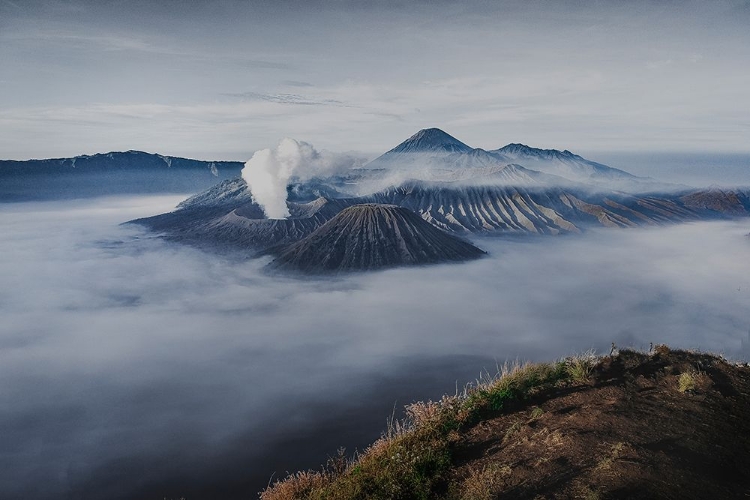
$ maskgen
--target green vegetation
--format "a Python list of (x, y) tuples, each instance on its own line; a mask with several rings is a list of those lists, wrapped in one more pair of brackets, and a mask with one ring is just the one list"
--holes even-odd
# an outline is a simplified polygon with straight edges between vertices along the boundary
[[(341, 453), (320, 471), (299, 472), (277, 482), (261, 494), (261, 500), (322, 499), (333, 500), (342, 499), (391, 498), (428, 499), (446, 488), (445, 475), (452, 465), (451, 444), (457, 440), (460, 432), (483, 420), (508, 410), (522, 401), (548, 390), (568, 385), (587, 383), (599, 360), (590, 352), (554, 363), (505, 365), (496, 376), (481, 381), (457, 395), (444, 397), (438, 401), (420, 402), (407, 406), (405, 420), (392, 422), (384, 435), (364, 452), (347, 461)], [(489, 467), (474, 472), (459, 498), (487, 498), (494, 484), (510, 473), (506, 470)], [(531, 414), (532, 418), (539, 418), (543, 412), (537, 407)]]

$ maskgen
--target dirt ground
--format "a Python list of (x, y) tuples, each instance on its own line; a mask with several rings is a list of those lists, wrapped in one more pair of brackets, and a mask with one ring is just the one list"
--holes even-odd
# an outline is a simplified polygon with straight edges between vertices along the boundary
[(556, 499), (560, 498), (709, 499), (750, 498), (750, 368), (728, 363), (715, 356), (659, 348), (653, 355), (626, 351), (604, 361), (593, 373), (589, 384), (556, 389), (549, 393), (535, 395), (511, 412), (482, 422), (461, 436), (455, 444), (451, 484), (460, 485), (462, 498), (489, 498)]

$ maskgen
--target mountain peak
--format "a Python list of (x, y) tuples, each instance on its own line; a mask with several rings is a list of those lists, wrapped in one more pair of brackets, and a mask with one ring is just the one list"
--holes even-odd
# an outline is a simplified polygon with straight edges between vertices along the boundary
[(472, 148), (440, 129), (436, 128), (428, 128), (419, 131), (408, 139), (392, 149), (389, 153), (407, 153), (430, 152), (440, 151), (441, 152), (467, 152), (472, 150)]

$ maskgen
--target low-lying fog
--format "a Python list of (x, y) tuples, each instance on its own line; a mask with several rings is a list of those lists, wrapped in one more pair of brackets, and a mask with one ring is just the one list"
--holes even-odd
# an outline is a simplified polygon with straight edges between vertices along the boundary
[(713, 185), (724, 186), (750, 186), (750, 156), (746, 153), (669, 153), (637, 152), (593, 152), (584, 156), (612, 167), (622, 169), (637, 176), (650, 177), (663, 181), (697, 187), (704, 187)]
[(749, 358), (750, 260), (750, 221), (687, 224), (652, 229), (592, 231), (582, 236), (476, 239), (491, 256), (466, 264), (395, 270), (328, 280), (300, 280), (264, 275), (266, 260), (240, 261), (165, 242), (136, 227), (117, 225), (123, 221), (168, 210), (183, 197), (102, 198), (88, 201), (4, 205), (0, 213), (0, 465), (0, 498), (189, 498), (251, 498), (272, 478), (298, 468), (316, 467), (340, 446), (361, 447), (378, 436), (394, 406), (452, 391), (508, 359), (549, 360), (593, 348), (607, 353), (611, 344), (647, 348), (650, 342), (721, 352), (732, 358)]

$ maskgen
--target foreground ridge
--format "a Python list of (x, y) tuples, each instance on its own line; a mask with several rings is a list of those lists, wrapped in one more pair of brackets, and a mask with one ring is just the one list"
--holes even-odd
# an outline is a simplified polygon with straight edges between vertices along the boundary
[(552, 498), (738, 498), (750, 494), (750, 403), (750, 366), (732, 364), (717, 356), (657, 347), (649, 354), (626, 350), (607, 357), (580, 356), (553, 363), (506, 366), (496, 377), (481, 381), (456, 396), (446, 396), (438, 402), (417, 403), (406, 407), (406, 420), (393, 423), (382, 437), (366, 450), (350, 459), (341, 454), (320, 471), (297, 472), (260, 493), (261, 500), (282, 500), (296, 498), (440, 498), (447, 499)]

